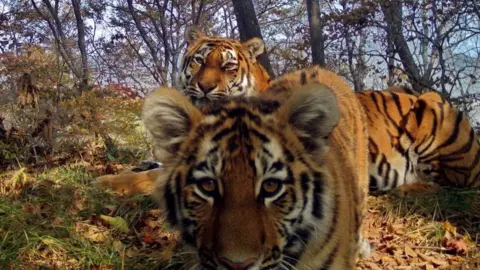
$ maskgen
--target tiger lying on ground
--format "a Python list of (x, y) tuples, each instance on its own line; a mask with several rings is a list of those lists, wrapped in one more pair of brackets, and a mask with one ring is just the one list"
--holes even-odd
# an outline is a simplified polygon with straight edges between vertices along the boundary
[(480, 142), (467, 116), (457, 109), (437, 92), (428, 92), (419, 96), (413, 107), (406, 116), (402, 124), (403, 131), (398, 145), (399, 151), (403, 152), (417, 163), (416, 171), (421, 179), (428, 180), (441, 185), (476, 188), (480, 187)]
[(195, 253), (187, 269), (198, 265), (200, 269), (353, 269), (357, 257), (364, 196), (367, 189), (367, 138), (363, 109), (346, 82), (333, 73), (317, 67), (296, 72), (277, 78), (261, 97), (234, 97), (218, 101), (198, 109), (184, 95), (173, 89), (163, 88), (152, 93), (145, 100), (143, 118), (145, 125), (154, 138), (157, 159), (164, 164), (164, 171), (158, 179), (158, 189), (152, 194), (159, 202), (173, 228), (180, 230), (187, 250)]
[[(264, 42), (258, 38), (253, 38), (243, 43), (232, 39), (206, 36), (196, 26), (191, 26), (186, 29), (185, 36), (188, 46), (182, 62), (179, 79), (180, 91), (186, 96), (190, 97), (194, 104), (198, 106), (209, 100), (215, 100), (228, 96), (249, 96), (265, 90), (270, 82), (270, 77), (262, 65), (255, 58), (264, 52)], [(102, 186), (106, 186), (123, 193), (148, 192), (152, 189), (152, 182), (161, 171), (161, 168), (148, 168), (148, 171), (134, 173), (130, 171), (117, 175), (106, 175), (98, 177), (95, 182)]]
[(186, 29), (185, 38), (188, 45), (187, 50), (183, 58), (180, 75), (180, 91), (191, 99), (196, 106), (206, 101), (213, 100), (226, 96), (249, 96), (262, 91), (267, 87), (270, 81), (270, 77), (262, 65), (255, 59), (264, 52), (264, 44), (262, 40), (258, 38), (253, 38), (243, 43), (237, 41), (232, 39), (206, 36), (196, 26), (192, 26)]
[[(383, 91), (375, 91), (371, 90), (358, 92), (357, 96), (365, 109), (369, 138), (369, 188), (371, 193), (388, 191), (400, 186), (421, 181), (432, 181), (438, 184), (468, 187), (480, 187), (479, 173), (480, 169), (479, 161), (480, 149), (478, 141), (468, 119), (451, 104), (435, 92), (421, 94), (396, 87), (392, 87)], [(416, 118), (422, 119), (417, 123)], [(405, 94), (414, 93), (415, 95)]]

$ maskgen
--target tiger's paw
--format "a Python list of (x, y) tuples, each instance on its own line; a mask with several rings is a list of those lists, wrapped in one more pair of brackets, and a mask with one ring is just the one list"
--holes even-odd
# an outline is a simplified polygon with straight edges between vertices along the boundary
[(436, 182), (436, 179), (438, 179), (440, 175), (439, 176), (438, 169), (438, 165), (429, 163), (420, 163), (416, 165), (416, 171), (420, 179), (425, 182)]
[(361, 259), (365, 259), (371, 256), (371, 255), (375, 250), (374, 246), (366, 239), (361, 235), (360, 234), (359, 245), (359, 254)]
[(148, 160), (143, 160), (139, 166), (132, 169), (131, 170), (131, 171), (136, 172), (146, 171), (154, 169), (163, 167), (163, 164), (159, 162)]

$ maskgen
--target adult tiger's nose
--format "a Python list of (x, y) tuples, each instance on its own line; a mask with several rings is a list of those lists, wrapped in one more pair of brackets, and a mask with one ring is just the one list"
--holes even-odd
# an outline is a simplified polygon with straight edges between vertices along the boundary
[(227, 267), (232, 270), (245, 270), (247, 269), (254, 264), (257, 260), (257, 258), (250, 258), (241, 262), (233, 261), (224, 257), (220, 258), (219, 257), (220, 262)]
[(212, 84), (203, 84), (200, 82), (198, 82), (198, 87), (199, 85), (200, 90), (206, 94), (210, 93), (212, 91), (216, 88), (216, 85)]

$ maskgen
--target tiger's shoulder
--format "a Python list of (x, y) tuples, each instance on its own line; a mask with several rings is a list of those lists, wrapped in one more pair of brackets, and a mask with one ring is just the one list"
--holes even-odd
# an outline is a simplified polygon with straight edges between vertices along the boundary
[(294, 95), (297, 88), (303, 85), (321, 85), (327, 87), (334, 95), (337, 101), (341, 117), (330, 138), (329, 143), (330, 148), (334, 147), (352, 159), (358, 165), (361, 188), (367, 187), (366, 173), (367, 163), (367, 144), (368, 140), (367, 131), (365, 123), (365, 113), (363, 108), (352, 89), (344, 79), (335, 73), (326, 69), (315, 66), (314, 67), (290, 73), (272, 81), (267, 91), (262, 95), (272, 96), (282, 99), (286, 99)]

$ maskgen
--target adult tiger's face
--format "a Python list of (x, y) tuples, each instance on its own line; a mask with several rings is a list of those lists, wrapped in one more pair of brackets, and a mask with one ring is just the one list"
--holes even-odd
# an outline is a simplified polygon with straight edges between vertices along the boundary
[(152, 94), (145, 100), (144, 119), (146, 126), (153, 135), (157, 145), (156, 156), (165, 166), (165, 172), (156, 197), (167, 214), (169, 223), (181, 231), (186, 246), (192, 248), (198, 255), (191, 265), (197, 264), (202, 269), (280, 269), (296, 263), (295, 259), (305, 248), (305, 231), (313, 231), (314, 220), (323, 220), (323, 214), (329, 212), (326, 208), (329, 189), (322, 180), (323, 174), (311, 157), (323, 152), (325, 143), (338, 118), (335, 99), (331, 93), (310, 90), (298, 93), (280, 106), (277, 101), (255, 98), (236, 98), (217, 102), (208, 108), (204, 107), (202, 112), (178, 91), (164, 88)]
[(235, 40), (223, 38), (211, 37), (205, 35), (197, 28), (193, 26), (186, 29), (185, 38), (188, 44), (187, 50), (183, 58), (182, 67), (180, 74), (180, 88), (183, 94), (190, 98), (197, 105), (209, 100), (216, 100), (226, 96), (248, 96), (265, 88), (269, 80), (269, 75), (261, 65), (256, 61), (256, 57), (264, 52), (264, 44), (262, 40), (258, 38), (254, 38), (242, 43)]

